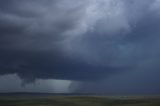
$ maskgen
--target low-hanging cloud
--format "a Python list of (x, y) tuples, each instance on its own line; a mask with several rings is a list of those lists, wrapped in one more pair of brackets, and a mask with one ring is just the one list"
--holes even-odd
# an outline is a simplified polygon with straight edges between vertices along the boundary
[[(135, 0), (80, 0), (82, 1), (74, 0), (60, 0), (62, 1), (54, 0), (26, 0), (16, 0), (12, 1), (8, 0), (1, 0), (0, 3), (0, 68), (0, 75), (15, 73), (27, 81), (33, 81), (38, 78), (41, 79), (58, 79), (77, 80), (81, 81), (86, 80), (95, 80), (107, 77), (113, 73), (124, 71), (143, 69), (148, 64), (151, 68), (153, 64), (160, 62), (156, 59), (159, 55), (160, 50), (158, 46), (159, 44), (159, 30), (160, 26), (159, 19), (159, 9), (155, 3), (160, 2), (157, 0), (147, 0), (143, 1)], [(139, 64), (144, 64), (141, 66), (137, 65)]]

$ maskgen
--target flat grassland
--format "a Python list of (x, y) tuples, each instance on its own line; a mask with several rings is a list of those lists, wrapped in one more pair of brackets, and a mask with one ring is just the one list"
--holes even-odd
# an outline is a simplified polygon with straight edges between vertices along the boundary
[(0, 97), (0, 106), (160, 106), (160, 98), (158, 97), (114, 97), (96, 96), (48, 96), (42, 97), (24, 96), (6, 96), (4, 97)]

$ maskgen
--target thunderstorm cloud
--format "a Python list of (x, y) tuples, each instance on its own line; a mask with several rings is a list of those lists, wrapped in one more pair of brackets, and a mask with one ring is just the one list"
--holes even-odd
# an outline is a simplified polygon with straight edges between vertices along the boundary
[[(86, 88), (91, 89), (89, 88), (101, 89), (96, 87), (99, 80), (104, 80), (99, 84), (107, 86), (105, 83), (112, 76), (116, 76), (120, 74), (120, 77), (114, 79), (118, 79), (124, 78), (121, 74), (128, 76), (136, 75), (140, 77), (144, 75), (151, 75), (152, 72), (152, 78), (155, 76), (157, 81), (160, 81), (157, 75), (160, 69), (160, 30), (160, 0), (1, 0), (0, 3), (0, 75), (16, 74), (22, 79), (27, 82), (32, 82), (37, 79), (51, 79), (68, 80), (84, 82), (78, 90), (80, 92)], [(152, 79), (148, 81), (151, 83), (156, 81)], [(88, 84), (88, 82), (98, 82), (94, 84)], [(83, 84), (88, 87), (83, 88)], [(130, 72), (134, 74), (127, 74)], [(116, 85), (118, 83), (112, 82)], [(145, 81), (145, 78), (141, 79)]]

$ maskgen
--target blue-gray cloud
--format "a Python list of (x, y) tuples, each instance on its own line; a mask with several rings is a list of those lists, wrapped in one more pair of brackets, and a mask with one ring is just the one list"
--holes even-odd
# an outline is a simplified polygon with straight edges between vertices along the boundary
[(47, 1), (39, 0), (16, 0), (12, 1), (6, 0), (0, 0), (0, 59), (0, 75), (15, 73), (27, 81), (33, 81), (38, 78), (41, 79), (61, 79), (85, 81), (90, 81), (105, 78), (113, 74), (126, 71), (149, 70), (159, 70), (159, 54), (160, 50), (159, 46), (160, 20), (159, 22), (160, 15), (158, 11), (159, 9), (157, 6), (159, 2), (158, 0), (147, 0), (143, 1), (135, 0), (84, 0), (80, 1), (76, 0), (60, 0), (62, 1), (54, 0), (45, 0)]

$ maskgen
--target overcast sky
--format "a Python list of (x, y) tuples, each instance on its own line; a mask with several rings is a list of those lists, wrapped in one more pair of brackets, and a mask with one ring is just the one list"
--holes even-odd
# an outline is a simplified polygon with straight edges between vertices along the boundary
[(0, 0), (0, 92), (21, 92), (25, 91), (34, 92), (63, 92), (68, 93), (72, 92), (91, 93), (97, 93), (113, 95), (114, 94), (160, 94), (160, 24), (160, 0)]

